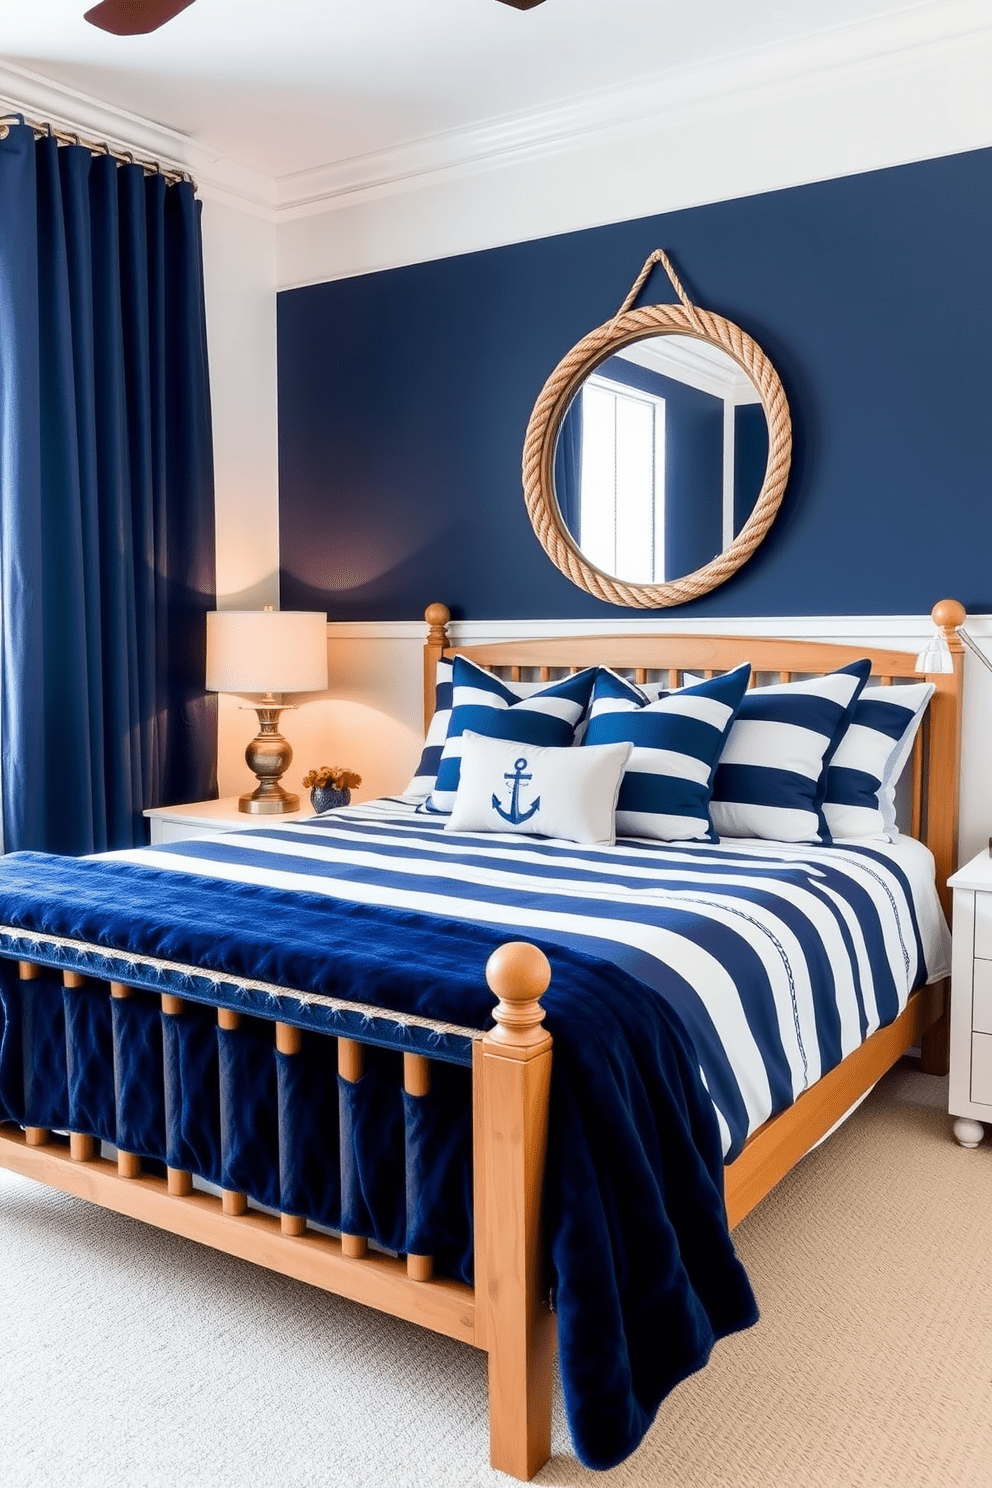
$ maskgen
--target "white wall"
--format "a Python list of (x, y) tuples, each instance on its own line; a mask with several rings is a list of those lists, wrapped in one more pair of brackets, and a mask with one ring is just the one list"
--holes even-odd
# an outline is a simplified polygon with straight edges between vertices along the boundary
[(402, 623), (391, 625), (338, 624), (329, 626), (329, 676), (332, 682), (327, 698), (298, 699), (299, 711), (282, 715), (283, 732), (294, 748), (294, 758), (286, 788), (300, 791), (300, 779), (311, 768), (324, 764), (352, 769), (362, 776), (362, 786), (354, 793), (357, 800), (400, 792), (412, 777), (423, 745), (422, 643), (425, 626)]
[(278, 601), (278, 513), (275, 285), (276, 241), (274, 225), (207, 197), (202, 216), (207, 329), (210, 367), (215, 465), (218, 603), (220, 608), (255, 608)]
[[(278, 606), (278, 496), (275, 289), (276, 238), (273, 224), (208, 196), (204, 200), (202, 221), (208, 349), (210, 368), (215, 468), (218, 609), (258, 609), (269, 603)], [(239, 712), (237, 700), (223, 695), (219, 701), (219, 782), (221, 796), (242, 791), (248, 776), (242, 752), (254, 729), (245, 732), (246, 720), (256, 716)]]

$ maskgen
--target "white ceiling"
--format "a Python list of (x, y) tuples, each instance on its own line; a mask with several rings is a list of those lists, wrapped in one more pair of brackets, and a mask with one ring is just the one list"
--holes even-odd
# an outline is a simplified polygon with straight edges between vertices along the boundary
[(779, 68), (847, 65), (861, 57), (876, 57), (992, 23), (988, 0), (692, 0), (548, 0), (530, 13), (488, 0), (199, 0), (156, 34), (119, 39), (93, 28), (81, 19), (89, 0), (0, 0), (0, 64), (6, 97), (17, 79), (54, 82), (68, 97), (83, 95), (172, 131), (205, 152), (278, 180), (432, 140), (449, 140), (482, 129), (525, 138), (528, 123), (557, 106), (603, 110), (619, 96), (657, 110), (701, 76), (754, 86), (777, 57)]

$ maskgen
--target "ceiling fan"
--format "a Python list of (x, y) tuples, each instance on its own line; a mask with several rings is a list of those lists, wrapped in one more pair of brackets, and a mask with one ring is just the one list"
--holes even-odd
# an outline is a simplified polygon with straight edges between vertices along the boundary
[[(102, 0), (85, 13), (84, 18), (94, 26), (116, 35), (138, 35), (155, 31), (191, 5), (194, 0)], [(543, 2), (543, 0), (500, 0), (518, 10), (528, 10)]]
[(132, 35), (145, 34), (156, 30), (192, 4), (194, 0), (103, 0), (85, 13), (84, 19), (99, 28), (116, 35)]

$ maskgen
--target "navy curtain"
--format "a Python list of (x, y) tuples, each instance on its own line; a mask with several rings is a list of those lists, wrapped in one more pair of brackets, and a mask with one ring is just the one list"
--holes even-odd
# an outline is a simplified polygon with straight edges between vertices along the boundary
[(62, 146), (15, 123), (0, 142), (0, 653), (3, 847), (81, 853), (145, 842), (142, 808), (215, 795), (216, 719), (214, 699), (204, 693), (205, 617), (214, 597), (213, 473), (199, 213), (192, 187), (77, 146)]

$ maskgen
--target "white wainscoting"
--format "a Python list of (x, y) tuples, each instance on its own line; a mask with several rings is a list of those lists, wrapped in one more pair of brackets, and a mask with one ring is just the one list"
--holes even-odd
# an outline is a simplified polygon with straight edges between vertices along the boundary
[[(322, 763), (356, 769), (363, 777), (359, 800), (402, 790), (412, 774), (422, 746), (422, 645), (426, 627), (420, 622), (346, 622), (328, 624), (329, 693), (301, 699), (298, 709), (283, 715), (283, 731), (293, 745), (295, 757), (285, 784), (296, 790), (305, 771)], [(785, 635), (793, 638), (881, 645), (913, 651), (922, 649), (933, 629), (927, 616), (868, 617), (860, 616), (687, 620), (653, 615), (598, 621), (480, 621), (452, 623), (452, 640), (466, 644), (533, 636), (690, 631), (701, 634)], [(961, 862), (967, 861), (986, 845), (992, 830), (992, 674), (967, 653), (961, 791)], [(221, 697), (219, 779), (221, 796), (242, 792), (251, 783), (242, 752), (254, 729), (255, 713), (239, 711), (237, 698)], [(992, 658), (992, 615), (971, 617), (967, 630), (986, 655)]]

